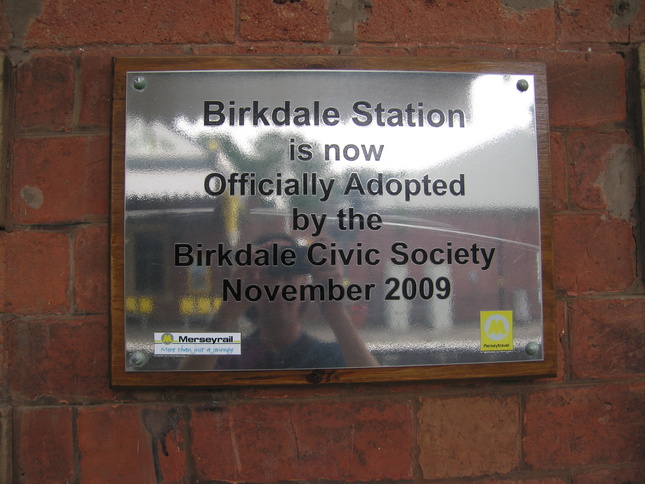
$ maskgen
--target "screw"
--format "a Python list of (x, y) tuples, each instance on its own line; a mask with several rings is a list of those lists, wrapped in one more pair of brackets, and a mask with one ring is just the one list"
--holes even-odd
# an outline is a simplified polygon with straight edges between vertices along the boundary
[(528, 81), (524, 79), (520, 79), (517, 83), (516, 86), (519, 91), (524, 92), (528, 90), (529, 86), (529, 85)]
[(148, 356), (144, 351), (138, 350), (134, 352), (133, 352), (130, 358), (130, 361), (133, 366), (140, 367), (144, 365), (147, 361), (148, 360)]
[(540, 349), (540, 345), (538, 343), (534, 342), (530, 342), (526, 345), (525, 350), (527, 354), (532, 356), (536, 354), (539, 350)]
[(142, 76), (138, 76), (134, 78), (133, 83), (134, 88), (138, 90), (142, 90), (146, 87), (147, 83), (146, 79)]

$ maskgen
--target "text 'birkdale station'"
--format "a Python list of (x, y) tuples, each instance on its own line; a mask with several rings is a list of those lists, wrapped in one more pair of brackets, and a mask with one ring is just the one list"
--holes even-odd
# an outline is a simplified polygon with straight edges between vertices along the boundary
[[(288, 99), (278, 106), (266, 106), (255, 100), (248, 106), (239, 106), (232, 100), (227, 103), (219, 100), (204, 101), (204, 126), (211, 126), (311, 126), (335, 126), (340, 124), (343, 116), (338, 108), (330, 106), (322, 107), (320, 101), (313, 101), (311, 106), (293, 106)], [(466, 115), (462, 109), (442, 109), (435, 107), (428, 109), (423, 102), (409, 103), (403, 107), (395, 106), (385, 106), (380, 102), (375, 104), (364, 100), (353, 102), (349, 118), (354, 125), (364, 127), (373, 125), (381, 127), (437, 127), (464, 128), (466, 124)]]

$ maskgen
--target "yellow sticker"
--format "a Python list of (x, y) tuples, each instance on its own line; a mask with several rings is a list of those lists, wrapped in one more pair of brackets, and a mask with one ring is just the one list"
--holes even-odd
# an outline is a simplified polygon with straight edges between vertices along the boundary
[(506, 351), (513, 350), (513, 311), (481, 311), (480, 314), (480, 351)]

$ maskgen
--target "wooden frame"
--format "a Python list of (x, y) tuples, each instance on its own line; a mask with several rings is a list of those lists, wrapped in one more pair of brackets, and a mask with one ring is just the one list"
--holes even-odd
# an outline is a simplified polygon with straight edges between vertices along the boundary
[[(347, 57), (167, 57), (163, 58), (115, 58), (114, 71), (111, 189), (111, 254), (110, 258), (111, 278), (111, 383), (116, 386), (157, 387), (179, 386), (198, 387), (219, 387), (223, 386), (346, 383), (487, 378), (515, 378), (533, 376), (548, 376), (556, 374), (556, 352), (555, 305), (553, 265), (551, 198), (546, 79), (545, 68), (542, 64), (517, 62), (491, 62), (451, 59)], [(131, 71), (247, 70), (249, 69), (310, 69), (475, 72), (530, 74), (536, 77), (536, 86), (541, 232), (544, 361), (467, 364), (429, 366), (318, 370), (289, 370), (181, 372), (158, 371), (144, 372), (125, 372), (124, 289), (124, 169), (125, 155), (126, 73)]]

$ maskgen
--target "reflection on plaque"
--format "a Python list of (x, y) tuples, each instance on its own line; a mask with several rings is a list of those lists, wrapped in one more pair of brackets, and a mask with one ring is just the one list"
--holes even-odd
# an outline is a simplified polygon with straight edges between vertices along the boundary
[(543, 360), (542, 270), (535, 81), (532, 75), (401, 71), (230, 70), (129, 72), (126, 83), (124, 250), (124, 319), (126, 371), (253, 370), (423, 366)]

